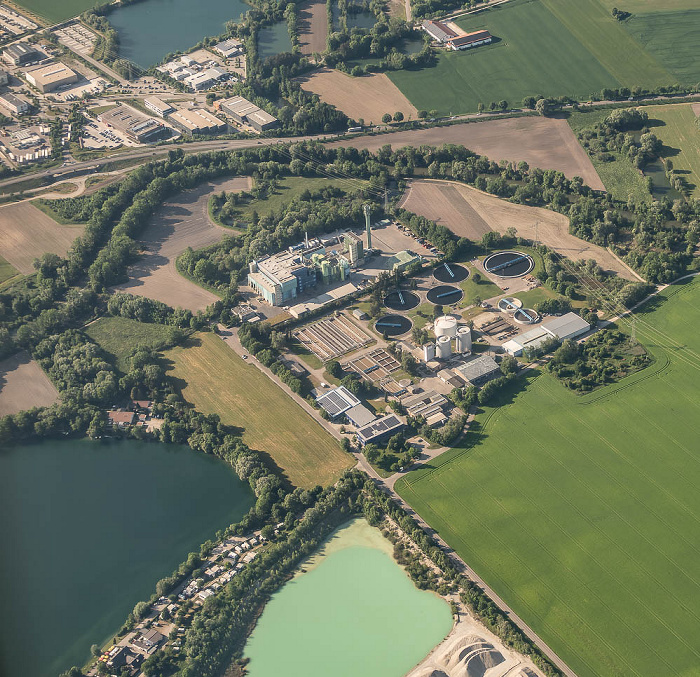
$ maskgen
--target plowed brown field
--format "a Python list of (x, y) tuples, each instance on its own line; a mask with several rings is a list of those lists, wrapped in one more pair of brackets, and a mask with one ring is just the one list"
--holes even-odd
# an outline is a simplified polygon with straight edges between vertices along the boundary
[(524, 117), (499, 120), (483, 121), (417, 130), (401, 131), (340, 141), (334, 144), (349, 147), (366, 148), (373, 151), (388, 144), (396, 149), (406, 146), (417, 147), (423, 145), (439, 146), (446, 143), (462, 145), (497, 162), (503, 160), (514, 162), (526, 161), (530, 166), (561, 171), (568, 177), (579, 176), (593, 189), (606, 190), (589, 158), (565, 120), (539, 117)]
[(328, 30), (328, 26), (326, 4), (325, 0), (309, 0), (300, 6), (299, 17), (299, 36), (302, 55), (310, 55), (316, 52), (321, 53), (326, 50), (326, 42)]
[(489, 230), (505, 233), (508, 228), (514, 227), (520, 237), (535, 240), (535, 224), (537, 224), (537, 240), (571, 260), (594, 259), (603, 269), (613, 271), (626, 279), (637, 280), (636, 276), (606, 249), (579, 239), (569, 233), (569, 221), (564, 215), (545, 209), (515, 204), (479, 191), (469, 186), (455, 182), (432, 180), (417, 180), (411, 182), (401, 202), (402, 207), (444, 225), (456, 234), (477, 241)]
[[(358, 77), (353, 77), (332, 69), (322, 69), (299, 80), (301, 86), (304, 90), (318, 94), (323, 101), (334, 106), (355, 120), (364, 119), (365, 123), (380, 123), (382, 116), (386, 113), (393, 114), (400, 110), (406, 118), (417, 119), (417, 110), (385, 74), (375, 74)], [(344, 145), (352, 145), (352, 143), (340, 142)]]
[(212, 223), (208, 213), (208, 199), (213, 192), (246, 190), (251, 187), (251, 177), (236, 177), (231, 179), (207, 182), (164, 203), (148, 225), (141, 238), (145, 251), (139, 262), (129, 270), (129, 281), (115, 288), (119, 290), (161, 301), (169, 305), (196, 311), (204, 308), (217, 300), (217, 296), (180, 275), (176, 269), (176, 258), (188, 247), (198, 249), (218, 242), (229, 230)]

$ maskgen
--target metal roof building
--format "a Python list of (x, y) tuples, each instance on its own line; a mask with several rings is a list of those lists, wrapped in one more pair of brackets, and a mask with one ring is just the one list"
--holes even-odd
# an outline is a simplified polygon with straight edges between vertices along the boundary
[(548, 320), (542, 324), (543, 328), (548, 332), (563, 341), (567, 339), (578, 337), (590, 330), (590, 324), (575, 313), (570, 312), (558, 317)]
[(371, 412), (368, 408), (361, 404), (358, 404), (346, 411), (345, 415), (352, 424), (359, 428), (365, 427), (377, 419), (377, 416)]
[(335, 418), (360, 404), (360, 400), (344, 386), (339, 386), (334, 389), (317, 398), (317, 402), (328, 414), (331, 418)]
[(3, 57), (7, 62), (18, 66), (26, 64), (32, 61), (36, 61), (45, 58), (44, 54), (40, 52), (35, 48), (24, 42), (20, 42), (9, 46), (3, 51)]
[(25, 72), (26, 80), (38, 89), (43, 93), (50, 92), (65, 85), (75, 83), (81, 78), (77, 73), (63, 63), (58, 62), (39, 67)]
[(395, 414), (389, 414), (357, 430), (357, 437), (362, 447), (369, 443), (376, 443), (385, 439), (399, 432), (405, 425)]
[(255, 104), (240, 96), (235, 96), (230, 98), (216, 103), (221, 111), (232, 117), (238, 122), (242, 124), (249, 124), (256, 130), (261, 132), (274, 127), (278, 125), (278, 120)]
[(212, 49), (227, 58), (243, 53), (244, 50), (242, 42), (236, 39), (231, 38), (223, 41), (215, 45)]
[(454, 368), (454, 371), (460, 376), (473, 385), (480, 385), (501, 372), (499, 366), (494, 359), (486, 355), (481, 355)]

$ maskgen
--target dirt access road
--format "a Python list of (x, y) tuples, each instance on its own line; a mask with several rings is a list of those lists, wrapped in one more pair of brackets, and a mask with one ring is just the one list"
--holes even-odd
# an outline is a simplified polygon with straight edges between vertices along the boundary
[(580, 239), (569, 233), (569, 221), (565, 216), (551, 210), (512, 203), (457, 182), (427, 179), (411, 181), (400, 204), (404, 208), (444, 225), (458, 235), (477, 241), (487, 232), (494, 231), (504, 234), (510, 226), (515, 228), (519, 236), (532, 240), (537, 240), (570, 260), (593, 259), (605, 270), (612, 271), (627, 279), (636, 281), (638, 277), (616, 257), (606, 249)]
[(194, 189), (186, 191), (164, 203), (152, 219), (140, 239), (144, 246), (144, 253), (138, 262), (129, 269), (129, 281), (114, 289), (161, 301), (176, 308), (180, 307), (195, 312), (204, 308), (217, 300), (217, 296), (180, 275), (176, 269), (176, 259), (188, 246), (195, 250), (215, 243), (234, 231), (215, 225), (209, 217), (208, 202), (212, 193), (224, 190), (228, 192), (246, 190), (251, 187), (251, 177), (236, 177), (217, 181), (208, 181)]
[(532, 167), (559, 170), (569, 178), (580, 176), (588, 186), (597, 190), (606, 190), (589, 158), (569, 126), (566, 120), (540, 117), (522, 117), (505, 119), (489, 120), (416, 130), (392, 132), (373, 136), (364, 136), (330, 143), (330, 147), (337, 146), (364, 148), (374, 151), (387, 144), (396, 149), (407, 146), (458, 144), (497, 162), (504, 160), (515, 162), (525, 161)]

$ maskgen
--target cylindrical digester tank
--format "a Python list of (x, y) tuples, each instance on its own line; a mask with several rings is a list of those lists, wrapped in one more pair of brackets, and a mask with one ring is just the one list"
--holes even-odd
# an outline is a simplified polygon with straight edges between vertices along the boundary
[(447, 315), (436, 318), (434, 325), (434, 330), (436, 337), (446, 336), (452, 338), (456, 337), (457, 331), (457, 320), (454, 316)]
[(426, 363), (431, 361), (435, 359), (436, 349), (435, 343), (426, 343), (423, 347), (424, 353), (424, 360)]
[(440, 359), (446, 359), (450, 358), (452, 354), (451, 339), (449, 336), (443, 336), (438, 337), (437, 344), (437, 357)]
[(455, 351), (459, 353), (464, 353), (471, 352), (472, 348), (472, 340), (470, 328), (465, 326), (459, 328), (457, 333)]

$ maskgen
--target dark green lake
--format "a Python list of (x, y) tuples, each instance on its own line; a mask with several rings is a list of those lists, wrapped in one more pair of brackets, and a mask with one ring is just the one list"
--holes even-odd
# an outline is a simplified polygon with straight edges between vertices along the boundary
[(169, 574), (204, 541), (245, 514), (253, 502), (252, 493), (225, 462), (192, 451), (187, 447), (132, 441), (113, 442), (49, 441), (0, 452), (0, 644), (0, 677), (52, 677), (73, 664), (81, 665), (88, 657), (91, 644), (103, 642), (120, 627), (135, 603), (152, 595), (156, 581)]
[(275, 23), (269, 26), (262, 27), (258, 32), (257, 39), (257, 43), (258, 55), (260, 59), (264, 59), (284, 53), (293, 51), (286, 21)]
[(246, 13), (251, 7), (242, 0), (199, 0), (195, 3), (191, 0), (145, 0), (116, 10), (108, 15), (108, 19), (114, 28), (118, 31), (120, 39), (120, 55), (145, 68), (160, 62), (168, 53), (190, 49), (206, 36), (216, 36), (224, 32), (226, 22), (239, 20), (241, 14)]

